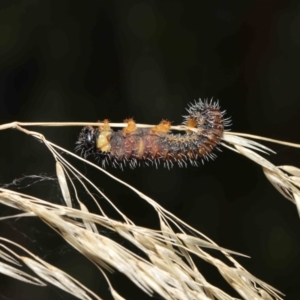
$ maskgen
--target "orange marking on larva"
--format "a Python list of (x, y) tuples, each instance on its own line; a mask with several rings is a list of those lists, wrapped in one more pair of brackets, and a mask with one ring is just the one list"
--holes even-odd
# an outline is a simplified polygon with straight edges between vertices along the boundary
[(186, 122), (186, 126), (189, 127), (196, 128), (197, 126), (197, 120), (192, 118), (188, 118)]
[(123, 131), (126, 135), (127, 134), (131, 133), (137, 130), (137, 127), (135, 122), (133, 118), (130, 118), (126, 119), (122, 122), (127, 123), (127, 127), (123, 129)]
[[(197, 120), (193, 118), (189, 118), (186, 120), (186, 124), (185, 124), (187, 127), (196, 128), (198, 124), (197, 125)], [(194, 131), (190, 130), (187, 130), (188, 133), (192, 133)]]
[(152, 128), (152, 131), (156, 131), (160, 132), (165, 133), (169, 132), (171, 127), (171, 122), (167, 120), (162, 120), (159, 124)]
[(100, 131), (111, 130), (109, 123), (109, 120), (108, 119), (104, 119), (102, 123), (104, 124), (100, 125), (99, 124), (99, 129)]

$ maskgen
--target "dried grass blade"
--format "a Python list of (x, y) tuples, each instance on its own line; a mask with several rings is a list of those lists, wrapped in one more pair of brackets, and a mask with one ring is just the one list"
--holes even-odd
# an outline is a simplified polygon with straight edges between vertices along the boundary
[(223, 138), (223, 142), (224, 141), (235, 146), (241, 146), (246, 148), (255, 150), (266, 154), (275, 153), (273, 150), (265, 146), (250, 139), (248, 139), (238, 136), (234, 135), (234, 133), (232, 132), (224, 132)]
[(38, 276), (42, 278), (46, 281), (59, 288), (71, 294), (80, 299), (89, 300), (95, 299), (87, 295), (87, 291), (79, 287), (78, 282), (74, 281), (71, 277), (64, 272), (57, 268), (45, 262), (42, 264), (30, 258), (26, 257), (21, 257), (24, 263), (35, 272)]
[(3, 275), (9, 276), (15, 279), (28, 283), (41, 286), (45, 286), (45, 284), (37, 278), (30, 275), (24, 272), (5, 263), (1, 262), (0, 263), (0, 273), (5, 274)]
[[(83, 219), (83, 223), (84, 223), (86, 229), (92, 232), (99, 233), (99, 232), (95, 223), (90, 221), (88, 221), (85, 219)], [(81, 211), (89, 213), (87, 212), (89, 212), (87, 208), (83, 203), (79, 201), (79, 203)]]
[(279, 166), (277, 167), (292, 175), (297, 176), (295, 177), (300, 177), (300, 169), (296, 167), (288, 165), (282, 165), (284, 166)]
[[(262, 168), (265, 175), (272, 185), (287, 199), (295, 203), (295, 198), (294, 194), (299, 194), (299, 190), (293, 185), (290, 183), (286, 175), (276, 172), (274, 172), (266, 168)], [(298, 210), (300, 209), (297, 206)]]
[(214, 249), (214, 250), (223, 251), (232, 254), (244, 257), (249, 257), (249, 256), (242, 254), (238, 252), (232, 251), (228, 249), (213, 244), (200, 238), (184, 234), (177, 234), (178, 238), (183, 241), (185, 245), (190, 245), (197, 246), (205, 248)]
[(60, 188), (64, 199), (66, 204), (68, 207), (72, 207), (72, 203), (69, 189), (67, 183), (64, 170), (60, 163), (57, 160), (56, 165), (56, 172)]

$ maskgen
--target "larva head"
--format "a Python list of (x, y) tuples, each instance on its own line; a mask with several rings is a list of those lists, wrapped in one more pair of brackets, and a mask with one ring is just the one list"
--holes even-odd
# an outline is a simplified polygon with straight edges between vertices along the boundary
[(75, 152), (79, 151), (81, 156), (87, 157), (90, 154), (94, 153), (94, 152), (96, 148), (96, 141), (99, 135), (99, 130), (92, 127), (84, 127), (81, 131), (79, 135), (78, 141), (76, 143)]

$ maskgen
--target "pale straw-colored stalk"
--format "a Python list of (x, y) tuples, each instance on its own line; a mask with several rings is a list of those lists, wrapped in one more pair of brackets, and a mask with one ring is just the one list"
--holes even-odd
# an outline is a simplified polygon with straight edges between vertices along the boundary
[[(55, 159), (58, 182), (66, 205), (58, 205), (33, 196), (15, 192), (6, 188), (0, 188), (0, 203), (18, 209), (20, 213), (13, 216), (5, 216), (0, 219), (27, 217), (38, 217), (65, 239), (72, 247), (82, 254), (97, 266), (109, 285), (113, 299), (123, 299), (112, 286), (105, 272), (116, 270), (124, 274), (135, 284), (146, 293), (151, 295), (155, 292), (165, 299), (218, 299), (223, 300), (236, 299), (208, 282), (192, 260), (195, 255), (217, 268), (220, 274), (240, 295), (242, 299), (281, 299), (280, 292), (257, 278), (245, 270), (231, 255), (242, 255), (223, 248), (166, 210), (152, 199), (125, 182), (115, 177), (106, 170), (47, 140), (42, 134), (28, 130), (27, 126), (98, 126), (100, 123), (29, 123), (13, 122), (0, 126), (0, 130), (9, 129), (17, 129), (43, 142)], [(0, 272), (19, 280), (32, 284), (43, 286), (48, 282), (81, 299), (102, 299), (69, 275), (44, 261), (12, 241), (0, 238)], [(118, 209), (110, 199), (93, 183), (60, 154), (61, 151), (82, 161), (130, 189), (156, 210), (159, 220), (161, 229), (157, 231), (136, 225)], [(225, 132), (223, 138), (222, 145), (249, 158), (261, 166), (268, 179), (285, 197), (295, 203), (299, 211), (300, 170), (290, 166), (276, 167), (256, 152), (270, 153), (270, 149), (237, 133)], [(116, 233), (140, 249), (148, 259), (143, 258), (110, 238), (101, 234), (100, 228)], [(94, 193), (99, 194), (117, 211), (122, 221), (110, 219), (96, 200)], [(88, 211), (87, 207), (78, 196), (76, 188), (79, 184), (87, 192), (84, 202), (88, 203), (88, 197), (96, 203), (99, 209), (99, 214), (93, 214)], [(223, 262), (208, 253), (205, 249), (214, 249), (220, 251), (225, 258)], [(22, 265), (26, 265), (34, 272), (30, 275), (21, 270)], [(172, 126), (172, 130), (188, 130), (184, 125)], [(75, 198), (79, 205), (80, 209), (73, 208), (71, 198)], [(124, 123), (111, 123), (110, 127), (125, 127)], [(10, 249), (13, 245), (19, 249), (18, 253)], [(152, 127), (153, 125), (136, 124), (140, 127)], [(246, 137), (259, 138), (255, 135)]]

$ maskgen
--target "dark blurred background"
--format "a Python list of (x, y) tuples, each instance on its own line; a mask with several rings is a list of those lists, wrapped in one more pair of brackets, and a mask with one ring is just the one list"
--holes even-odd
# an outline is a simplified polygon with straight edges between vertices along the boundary
[[(250, 133), (300, 143), (299, 129), (300, 119), (300, 1), (277, 0), (243, 1), (221, 0), (199, 1), (113, 1), (1, 0), (0, 6), (0, 124), (15, 121), (87, 121), (91, 122), (108, 118), (113, 122), (120, 122), (127, 117), (133, 117), (140, 123), (157, 124), (163, 117), (179, 125), (188, 102), (201, 97), (219, 99), (221, 106), (233, 120), (232, 131)], [(230, 150), (224, 149), (217, 159), (197, 168), (165, 170), (153, 167), (121, 170), (108, 168), (115, 175), (131, 184), (222, 246), (249, 255), (252, 259), (238, 258), (239, 262), (250, 272), (286, 294), (286, 299), (300, 299), (300, 222), (295, 205), (283, 198), (265, 178), (259, 166)], [(1, 236), (10, 237), (47, 261), (71, 274), (105, 299), (111, 299), (108, 287), (101, 274), (86, 260), (67, 245), (41, 222), (30, 217), (0, 222)], [(6, 184), (25, 175), (40, 174), (55, 175), (54, 159), (41, 143), (17, 131), (0, 131), (0, 185)], [(149, 206), (129, 191), (97, 172), (78, 165), (114, 202), (122, 210), (139, 225), (157, 228), (157, 218)], [(53, 287), (37, 288), (0, 276), (0, 299), (76, 299)], [(32, 128), (43, 133), (49, 139), (72, 152), (80, 128), (40, 128)], [(12, 187), (21, 192), (29, 192), (54, 202), (62, 203), (59, 189), (55, 181), (37, 183), (27, 189), (24, 182)], [(300, 151), (282, 146), (266, 144), (278, 152), (269, 158), (274, 164), (299, 166)], [(143, 293), (133, 287), (124, 276), (116, 273), (110, 277), (117, 291), (127, 299), (148, 299)], [(211, 267), (199, 261), (199, 268), (210, 281), (234, 296), (239, 297)], [(11, 215), (11, 210), (1, 205), (1, 215)], [(111, 233), (102, 232), (117, 240)], [(90, 201), (81, 200), (89, 207)], [(107, 208), (102, 198), (98, 201)]]

